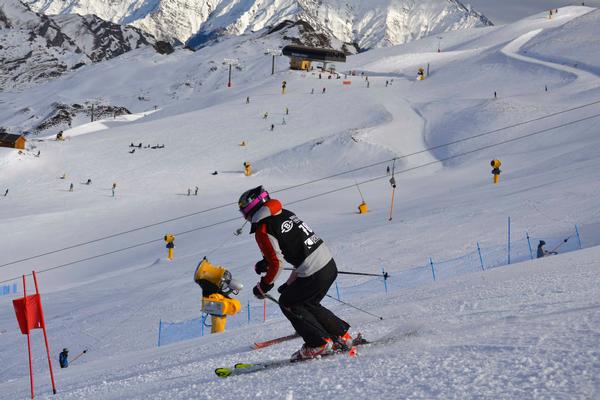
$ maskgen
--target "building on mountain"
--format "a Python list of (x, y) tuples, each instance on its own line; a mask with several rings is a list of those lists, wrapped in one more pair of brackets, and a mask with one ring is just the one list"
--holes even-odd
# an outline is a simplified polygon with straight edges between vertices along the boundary
[(312, 47), (296, 45), (288, 45), (282, 48), (282, 55), (290, 57), (290, 69), (299, 70), (309, 70), (313, 61), (323, 63), (322, 69), (326, 70), (327, 63), (338, 62), (346, 62), (346, 55), (341, 51), (332, 49)]
[(22, 135), (14, 134), (10, 134), (0, 131), (0, 147), (5, 147), (19, 149), (24, 150), (26, 141), (25, 137)]

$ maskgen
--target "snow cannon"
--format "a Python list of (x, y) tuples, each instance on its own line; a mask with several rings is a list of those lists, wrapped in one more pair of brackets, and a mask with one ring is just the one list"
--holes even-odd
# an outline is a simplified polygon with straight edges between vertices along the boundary
[(173, 260), (174, 244), (174, 240), (175, 238), (173, 234), (168, 234), (164, 236), (164, 240), (166, 243), (166, 247), (168, 251), (168, 260), (171, 261)]
[(359, 205), (358, 208), (359, 214), (364, 214), (368, 212), (368, 206), (366, 202), (362, 201)]
[(493, 182), (494, 184), (498, 184), (501, 171), (500, 168), (501, 164), (502, 164), (500, 160), (496, 159), (493, 159), (490, 163), (493, 169), (491, 172), (493, 175)]
[(241, 311), (241, 303), (236, 299), (228, 297), (232, 294), (237, 295), (244, 285), (238, 281), (233, 279), (231, 273), (223, 267), (214, 265), (205, 258), (198, 265), (194, 274), (194, 280), (202, 289), (202, 311), (211, 315), (211, 333), (219, 333), (225, 330), (227, 315), (234, 315)]
[(252, 169), (251, 165), (249, 161), (245, 161), (243, 165), (244, 167), (244, 175), (246, 176), (250, 176), (252, 173)]

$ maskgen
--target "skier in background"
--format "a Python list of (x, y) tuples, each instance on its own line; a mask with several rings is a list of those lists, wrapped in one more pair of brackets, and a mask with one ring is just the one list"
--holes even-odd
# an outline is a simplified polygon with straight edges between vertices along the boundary
[(255, 273), (263, 275), (253, 290), (254, 295), (261, 300), (274, 286), (274, 282), (283, 268), (284, 260), (291, 264), (294, 268), (287, 281), (277, 289), (280, 294), (279, 303), (282, 311), (305, 342), (301, 348), (292, 355), (292, 360), (299, 359), (312, 358), (335, 350), (335, 346), (351, 348), (353, 340), (349, 332), (350, 325), (324, 307), (320, 303), (337, 277), (337, 267), (327, 246), (309, 227), (292, 212), (283, 208), (281, 202), (275, 199), (271, 199), (268, 193), (261, 185), (243, 193), (238, 201), (239, 208), (245, 219), (251, 223), (251, 230), (264, 258), (255, 264)]
[(68, 350), (67, 348), (63, 348), (62, 352), (59, 355), (59, 363), (61, 368), (66, 368), (69, 366), (68, 355)]
[(4, 198), (5, 197), (8, 195), (9, 189), (7, 188), (4, 194)]
[(553, 251), (552, 252), (545, 250), (543, 246), (547, 245), (546, 244), (546, 242), (544, 240), (540, 240), (537, 249), (537, 258), (542, 258), (549, 255), (554, 255), (558, 254), (557, 252)]

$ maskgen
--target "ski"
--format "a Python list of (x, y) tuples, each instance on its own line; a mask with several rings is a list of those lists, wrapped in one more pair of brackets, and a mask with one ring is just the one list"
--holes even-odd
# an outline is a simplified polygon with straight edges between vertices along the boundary
[(250, 347), (255, 350), (263, 348), (268, 347), (275, 344), (281, 343), (285, 341), (292, 340), (296, 338), (301, 337), (296, 333), (291, 335), (290, 335), (265, 341), (261, 342), (256, 342)]
[(223, 367), (215, 369), (215, 373), (218, 377), (225, 378), (231, 376), (252, 373), (268, 369), (278, 368), (286, 365), (313, 360), (317, 360), (321, 358), (328, 357), (336, 355), (347, 354), (351, 357), (355, 357), (357, 354), (357, 346), (371, 343), (363, 338), (359, 333), (353, 341), (353, 345), (351, 348), (344, 350), (338, 350), (324, 354), (316, 358), (310, 358), (294, 360), (290, 359), (283, 359), (270, 361), (259, 363), (237, 363), (233, 368)]

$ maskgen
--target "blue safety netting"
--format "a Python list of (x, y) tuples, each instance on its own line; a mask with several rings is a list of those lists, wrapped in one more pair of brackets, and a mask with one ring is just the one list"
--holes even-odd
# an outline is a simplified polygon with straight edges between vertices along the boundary
[(0, 295), (4, 295), (17, 294), (18, 292), (18, 285), (16, 283), (12, 284), (4, 285), (0, 286)]
[[(509, 245), (508, 240), (503, 244), (480, 246), (476, 244), (472, 246), (474, 250), (464, 255), (449, 259), (432, 257), (425, 259), (423, 264), (396, 271), (386, 279), (382, 277), (366, 277), (355, 280), (353, 284), (343, 286), (338, 283), (332, 286), (328, 295), (343, 301), (346, 296), (350, 297), (395, 291), (400, 289), (413, 288), (435, 281), (445, 280), (469, 273), (491, 269), (537, 258), (537, 247), (541, 239), (546, 242), (545, 249), (550, 252), (565, 253), (592, 246), (600, 244), (600, 224), (585, 225), (581, 230), (575, 227), (570, 231), (544, 236), (536, 232), (526, 232), (517, 236), (513, 235)], [(277, 305), (253, 299), (247, 303), (239, 314), (228, 318), (227, 329), (244, 325), (261, 323), (266, 320), (280, 317), (282, 314)], [(202, 318), (173, 323), (161, 322), (159, 330), (159, 345), (171, 343), (210, 333), (210, 326), (206, 326), (202, 329)], [(590, 233), (584, 244), (581, 232)], [(335, 300), (325, 298), (326, 303), (335, 303)], [(205, 323), (210, 324), (210, 317), (208, 316)]]

